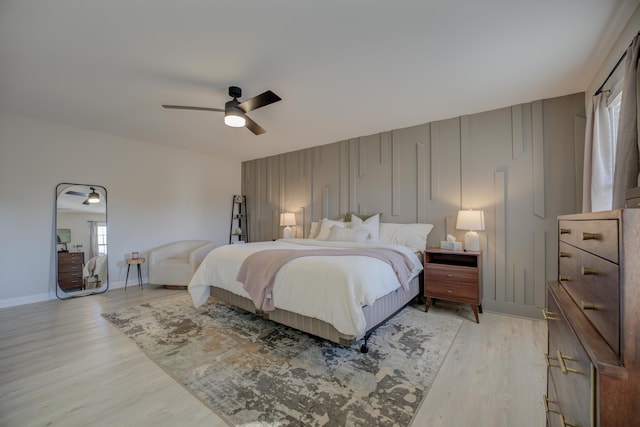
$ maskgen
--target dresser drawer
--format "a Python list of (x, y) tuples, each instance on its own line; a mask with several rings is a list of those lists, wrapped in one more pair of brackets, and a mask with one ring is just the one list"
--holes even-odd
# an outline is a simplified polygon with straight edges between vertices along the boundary
[(618, 221), (614, 219), (609, 220), (559, 220), (559, 241), (568, 243), (576, 247), (580, 248), (618, 264)]
[(66, 272), (82, 272), (82, 264), (59, 264), (58, 267), (58, 271), (59, 273)]
[(551, 292), (548, 293), (548, 309), (551, 317), (547, 320), (549, 341), (547, 359), (549, 381), (547, 391), (549, 397), (555, 395), (555, 398), (549, 398), (553, 403), (548, 403), (550, 425), (557, 425), (561, 414), (567, 423), (585, 427), (594, 425), (593, 420), (595, 416), (595, 374), (593, 366), (584, 349), (574, 334), (559, 308)]
[(430, 263), (426, 265), (425, 272), (425, 281), (444, 282), (450, 283), (467, 284), (475, 285), (478, 280), (478, 269), (472, 267), (448, 265), (444, 264)]
[(559, 272), (559, 280), (585, 315), (616, 353), (620, 355), (619, 334), (619, 269), (618, 265), (561, 242), (559, 246), (560, 251)]

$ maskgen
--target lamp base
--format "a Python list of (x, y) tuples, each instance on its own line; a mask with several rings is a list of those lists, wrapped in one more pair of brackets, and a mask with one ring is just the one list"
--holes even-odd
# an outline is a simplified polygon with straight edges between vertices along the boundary
[(478, 233), (474, 231), (468, 231), (465, 235), (465, 250), (470, 251), (480, 251), (480, 242)]
[(292, 238), (292, 229), (290, 226), (286, 226), (283, 230), (283, 237), (284, 239), (288, 239)]

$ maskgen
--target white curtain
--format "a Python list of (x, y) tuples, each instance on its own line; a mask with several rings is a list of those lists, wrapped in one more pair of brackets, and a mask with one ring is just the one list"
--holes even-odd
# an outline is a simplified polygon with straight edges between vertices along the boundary
[(590, 113), (587, 118), (584, 158), (583, 193), (583, 212), (590, 212), (610, 210), (612, 206), (612, 195), (615, 155), (615, 141), (611, 124), (611, 114), (607, 104), (609, 91), (597, 93), (593, 98), (590, 105)]
[(640, 49), (640, 40), (637, 34), (627, 51), (624, 66), (625, 73), (624, 75), (617, 140), (617, 148), (613, 186), (613, 196), (612, 209), (624, 208), (626, 191), (639, 185), (638, 181), (640, 168), (639, 162), (638, 117), (640, 111), (638, 107), (639, 97), (638, 91), (640, 87), (638, 83), (638, 60)]
[(98, 256), (99, 252), (98, 243), (98, 221), (89, 221), (90, 233), (90, 242), (89, 255), (89, 259)]

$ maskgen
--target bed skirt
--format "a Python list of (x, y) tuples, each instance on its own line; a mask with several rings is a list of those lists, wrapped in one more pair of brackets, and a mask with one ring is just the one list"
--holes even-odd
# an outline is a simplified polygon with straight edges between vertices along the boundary
[(405, 306), (420, 293), (420, 283), (423, 273), (421, 273), (409, 282), (409, 291), (400, 288), (377, 300), (373, 305), (363, 307), (366, 323), (366, 331), (360, 336), (347, 335), (339, 332), (330, 324), (318, 319), (309, 317), (285, 310), (277, 309), (273, 311), (265, 312), (256, 309), (252, 300), (217, 287), (211, 287), (211, 295), (227, 303), (245, 310), (262, 316), (266, 319), (282, 324), (339, 344), (347, 346), (352, 345), (381, 323)]

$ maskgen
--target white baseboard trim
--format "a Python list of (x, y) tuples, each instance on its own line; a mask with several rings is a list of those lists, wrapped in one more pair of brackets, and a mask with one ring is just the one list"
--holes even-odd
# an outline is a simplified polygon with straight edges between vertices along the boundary
[[(20, 297), (6, 299), (0, 300), (0, 308), (7, 308), (22, 305), (51, 300), (58, 298), (54, 292), (48, 292), (50, 293), (45, 293)], [(109, 289), (125, 288), (125, 280), (119, 281), (109, 281)], [(129, 288), (138, 286), (138, 281), (136, 276), (132, 282), (131, 277), (127, 286)], [(143, 277), (143, 286), (148, 284), (148, 277)]]
[(34, 303), (39, 302), (47, 301), (52, 299), (56, 299), (55, 293), (44, 293), (40, 294), (27, 296), (0, 300), (0, 308), (5, 308)]

